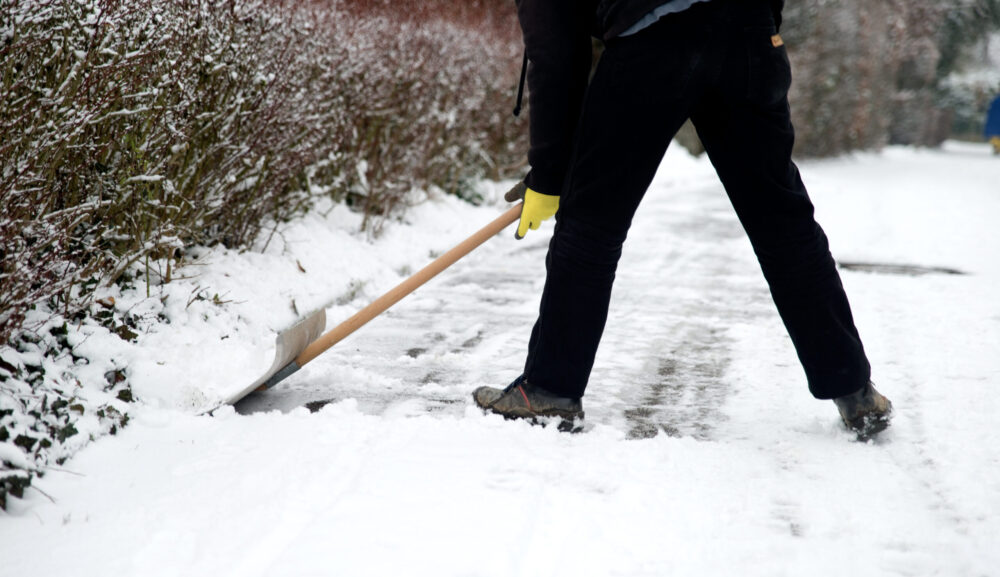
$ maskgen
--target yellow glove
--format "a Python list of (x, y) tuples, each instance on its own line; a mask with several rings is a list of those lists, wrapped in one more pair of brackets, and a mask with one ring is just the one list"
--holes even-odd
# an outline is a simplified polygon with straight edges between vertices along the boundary
[(550, 218), (558, 212), (560, 197), (557, 195), (549, 195), (537, 192), (520, 184), (505, 195), (505, 200), (512, 202), (522, 197), (524, 201), (518, 227), (515, 233), (515, 238), (520, 239), (524, 237), (529, 229), (537, 230), (542, 222)]

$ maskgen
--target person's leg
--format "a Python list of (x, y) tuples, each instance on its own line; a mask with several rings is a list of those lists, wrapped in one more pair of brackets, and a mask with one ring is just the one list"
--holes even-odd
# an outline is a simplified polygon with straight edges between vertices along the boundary
[(681, 13), (633, 37), (612, 41), (607, 47), (590, 86), (581, 119), (576, 150), (546, 260), (547, 275), (538, 318), (532, 332), (524, 372), (527, 382), (561, 396), (578, 397), (583, 396), (605, 325), (616, 268), (635, 211), (657, 169), (670, 140), (688, 116), (693, 99), (692, 85), (700, 82), (689, 55), (699, 53), (698, 43), (708, 43), (708, 39), (693, 33), (690, 23), (698, 21)]
[(787, 98), (790, 76), (788, 59), (764, 10), (758, 27), (734, 22), (727, 37), (732, 38), (723, 72), (695, 109), (692, 119), (753, 246), (779, 312), (802, 363), (812, 394), (819, 399), (831, 399), (859, 391), (870, 379), (870, 367), (852, 317), (852, 313), (823, 230), (813, 218), (813, 206), (791, 157), (794, 138)]

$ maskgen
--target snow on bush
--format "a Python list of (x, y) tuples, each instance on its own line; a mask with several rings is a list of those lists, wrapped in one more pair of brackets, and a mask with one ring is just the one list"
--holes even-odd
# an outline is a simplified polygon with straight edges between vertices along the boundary
[(391, 10), (272, 0), (83, 0), (2, 0), (0, 72), (0, 202), (6, 207), (0, 225), (4, 248), (0, 300), (0, 336), (8, 338), (29, 305), (54, 296), (72, 300), (71, 289), (90, 277), (114, 280), (136, 263), (159, 262), (166, 278), (179, 251), (188, 243), (245, 246), (273, 226), (307, 210), (316, 194), (328, 194), (377, 216), (391, 211), (409, 189), (434, 185), (459, 193), (468, 179), (501, 173), (523, 156), (519, 131), (507, 112), (516, 77), (516, 34), (499, 34), (500, 27), (477, 28), (428, 13), (419, 21), (410, 13), (393, 20)]
[[(0, 348), (0, 508), (5, 508), (8, 495), (20, 498), (30, 485), (31, 477), (59, 465), (96, 437), (115, 433), (128, 422), (127, 403), (133, 401), (124, 366), (119, 365), (111, 354), (104, 358), (94, 358), (77, 349), (89, 340), (117, 334), (127, 338), (135, 336), (120, 316), (98, 304), (102, 311), (69, 319), (56, 315), (46, 315), (37, 330), (22, 332), (13, 346)], [(37, 311), (29, 315), (40, 316)]]
[[(510, 116), (521, 50), (512, 3), (494, 0), (463, 3), (312, 0), (0, 0), (0, 289), (0, 500), (23, 489), (28, 479), (21, 470), (38, 470), (69, 455), (85, 439), (123, 425), (128, 372), (107, 358), (84, 358), (75, 351), (83, 338), (94, 331), (129, 339), (128, 318), (94, 301), (95, 290), (143, 275), (146, 287), (171, 280), (190, 246), (219, 244), (243, 249), (327, 196), (363, 211), (368, 226), (404, 207), (404, 197), (415, 188), (437, 187), (463, 196), (471, 179), (512, 175), (524, 157), (524, 126)], [(93, 420), (86, 435), (71, 434), (83, 419)], [(90, 365), (91, 381), (79, 382), (80, 367)]]

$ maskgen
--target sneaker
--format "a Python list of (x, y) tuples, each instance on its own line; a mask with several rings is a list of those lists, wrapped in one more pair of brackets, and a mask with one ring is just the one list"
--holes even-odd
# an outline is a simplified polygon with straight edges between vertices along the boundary
[(581, 431), (584, 415), (581, 399), (557, 396), (545, 390), (530, 384), (522, 375), (504, 389), (489, 387), (480, 387), (473, 392), (474, 403), (481, 408), (503, 416), (507, 419), (525, 419), (535, 424), (540, 423), (539, 419), (551, 417), (560, 419), (558, 429), (564, 431)]
[(846, 426), (858, 434), (859, 438), (864, 439), (884, 430), (889, 426), (892, 413), (892, 403), (874, 388), (873, 383), (869, 382), (856, 393), (835, 398), (834, 401)]

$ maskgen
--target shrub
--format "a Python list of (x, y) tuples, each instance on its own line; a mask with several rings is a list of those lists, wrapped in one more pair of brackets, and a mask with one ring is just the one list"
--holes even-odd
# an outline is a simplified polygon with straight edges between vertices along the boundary
[(6, 342), (34, 303), (53, 298), (68, 315), (85, 304), (95, 282), (112, 282), (139, 263), (146, 274), (168, 279), (184, 247), (193, 243), (248, 247), (263, 233), (307, 210), (319, 194), (356, 206), (375, 220), (393, 212), (411, 189), (437, 186), (459, 195), (470, 178), (505, 175), (523, 156), (523, 129), (507, 113), (516, 77), (518, 38), (510, 7), (497, 1), (474, 3), (457, 10), (447, 2), (296, 2), (292, 0), (0, 0), (0, 205), (0, 342)]
[(796, 153), (812, 156), (829, 156), (864, 148), (877, 148), (887, 144), (934, 146), (949, 136), (950, 120), (956, 100), (970, 100), (976, 95), (959, 91), (943, 82), (956, 68), (961, 54), (1000, 26), (1000, 3), (996, 0), (958, 0), (946, 3), (933, 0), (887, 0), (883, 2), (848, 0), (841, 2), (810, 1), (787, 4), (782, 32), (789, 49), (795, 78), (790, 95), (797, 136)]

